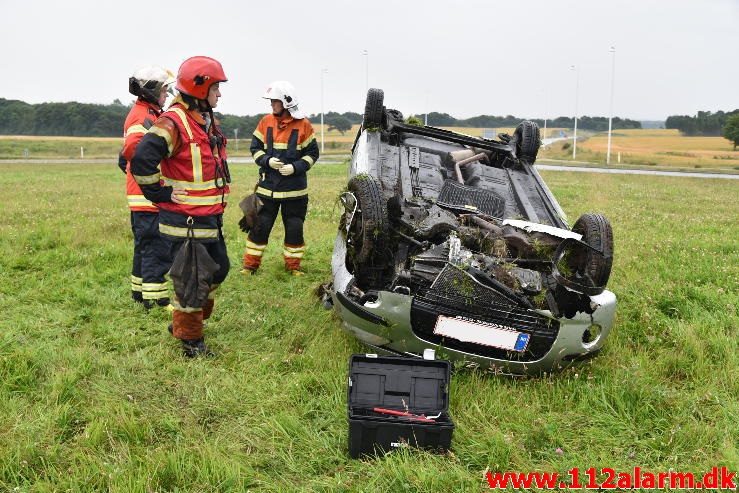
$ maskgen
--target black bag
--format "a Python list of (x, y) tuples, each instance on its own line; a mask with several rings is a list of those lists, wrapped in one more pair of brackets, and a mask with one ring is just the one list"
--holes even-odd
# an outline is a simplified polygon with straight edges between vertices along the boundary
[(256, 228), (258, 215), (263, 205), (262, 201), (256, 193), (257, 186), (255, 186), (255, 191), (240, 201), (239, 206), (242, 211), (243, 215), (238, 224), (241, 230), (246, 233)]
[(190, 219), (187, 239), (180, 249), (173, 261), (172, 267), (169, 272), (177, 299), (182, 307), (201, 308), (207, 300), (213, 275), (220, 269), (220, 265), (213, 260), (202, 243), (195, 241), (193, 234), (192, 224)]

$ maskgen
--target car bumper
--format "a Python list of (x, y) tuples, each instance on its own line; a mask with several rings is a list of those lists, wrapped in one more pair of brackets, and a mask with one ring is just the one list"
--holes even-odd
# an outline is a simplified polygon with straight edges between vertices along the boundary
[[(340, 292), (332, 293), (335, 308), (342, 322), (343, 328), (361, 341), (379, 350), (397, 354), (420, 357), (426, 348), (433, 348), (441, 358), (478, 364), (504, 374), (538, 374), (563, 368), (598, 353), (609, 334), (615, 317), (616, 299), (614, 293), (607, 291), (590, 298), (598, 306), (592, 316), (584, 313), (579, 313), (571, 319), (559, 318), (559, 332), (551, 347), (544, 356), (534, 361), (517, 361), (493, 358), (441, 346), (435, 343), (425, 340), (412, 330), (411, 317), (412, 296), (384, 291), (380, 291), (376, 302), (359, 305)], [(600, 326), (600, 334), (590, 342), (584, 342), (584, 334), (593, 324)], [(538, 311), (539, 315), (552, 316), (548, 311)]]

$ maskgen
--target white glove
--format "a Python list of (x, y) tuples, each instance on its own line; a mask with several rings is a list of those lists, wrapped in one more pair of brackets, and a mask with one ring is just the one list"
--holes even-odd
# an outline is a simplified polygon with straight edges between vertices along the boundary
[(273, 158), (269, 158), (268, 163), (269, 167), (273, 169), (278, 170), (283, 167), (284, 163), (278, 158), (272, 157)]
[(293, 174), (295, 170), (293, 165), (291, 164), (284, 164), (279, 170), (280, 174), (284, 176), (288, 176)]

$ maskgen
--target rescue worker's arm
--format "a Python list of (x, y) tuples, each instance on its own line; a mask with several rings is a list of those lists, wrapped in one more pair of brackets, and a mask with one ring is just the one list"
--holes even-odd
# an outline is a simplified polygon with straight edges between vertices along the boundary
[(250, 150), (256, 164), (261, 168), (269, 167), (269, 157), (266, 153), (266, 148), (264, 142), (264, 136), (262, 133), (263, 126), (261, 121), (254, 133), (253, 133)]
[(148, 117), (142, 123), (130, 125), (126, 130), (124, 145), (121, 154), (127, 161), (131, 161), (137, 146), (143, 137), (148, 131), (152, 127), (153, 123)]
[(131, 171), (135, 180), (148, 200), (155, 203), (170, 202), (177, 202), (176, 197), (173, 193), (173, 187), (160, 185), (160, 163), (163, 158), (169, 157), (178, 143), (176, 126), (167, 118), (160, 118), (143, 137), (135, 148), (135, 152), (131, 160)]
[(295, 169), (295, 174), (298, 175), (306, 173), (315, 163), (319, 157), (319, 149), (312, 128), (308, 123), (308, 131), (307, 133), (308, 137), (300, 144), (301, 148), (299, 152), (300, 159), (292, 163)]

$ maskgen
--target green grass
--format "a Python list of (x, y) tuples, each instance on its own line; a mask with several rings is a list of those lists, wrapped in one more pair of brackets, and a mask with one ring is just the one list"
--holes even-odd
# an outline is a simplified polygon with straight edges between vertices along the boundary
[(306, 230), (308, 275), (295, 279), (282, 272), (280, 253), (282, 226), (277, 224), (260, 275), (245, 279), (237, 273), (245, 241), (237, 228), (237, 200), (252, 189), (256, 175), (253, 166), (233, 166), (234, 192), (225, 220), (232, 270), (218, 294), (215, 315), (205, 333), (219, 356), (211, 360), (186, 361), (165, 329), (169, 318), (162, 312), (145, 313), (129, 300), (128, 283), (131, 237), (122, 176), (112, 163), (104, 165), (0, 165), (0, 273), (0, 483), (0, 491), (146, 492), (161, 491), (485, 491), (485, 470), (564, 471), (576, 466), (701, 471), (720, 465), (739, 470), (739, 237), (739, 184), (734, 181), (554, 172), (544, 174), (572, 222), (584, 211), (600, 211), (611, 217), (617, 242), (610, 287), (619, 297), (618, 321), (602, 355), (584, 366), (535, 379), (507, 379), (478, 370), (456, 369), (451, 384), (451, 411), (456, 427), (450, 454), (439, 456), (417, 451), (402, 451), (379, 459), (358, 461), (347, 458), (346, 380), (348, 356), (364, 350), (314, 298), (313, 288), (330, 278), (330, 258), (338, 211), (335, 199), (347, 179), (344, 165), (317, 165), (311, 173), (311, 199)]

